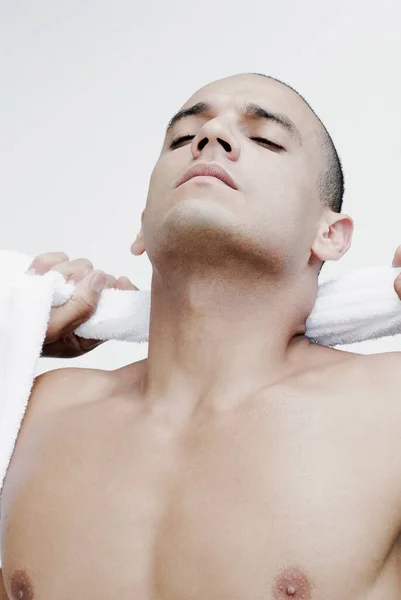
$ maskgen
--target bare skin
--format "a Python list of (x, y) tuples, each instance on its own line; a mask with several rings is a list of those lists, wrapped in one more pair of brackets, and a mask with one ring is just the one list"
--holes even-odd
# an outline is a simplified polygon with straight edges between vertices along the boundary
[(342, 599), (397, 600), (400, 595), (401, 452), (399, 439), (401, 407), (395, 388), (395, 374), (401, 360), (398, 355), (360, 356), (310, 345), (288, 378), (267, 387), (251, 398), (242, 398), (234, 409), (212, 411), (201, 407), (184, 420), (175, 412), (162, 416), (152, 411), (141, 394), (140, 384), (146, 361), (111, 372), (81, 369), (62, 369), (45, 375), (35, 386), (4, 487), (2, 505), (3, 565), (7, 595), (12, 600), (50, 600), (132, 598), (139, 600), (227, 600)]
[[(1, 503), (2, 552), (5, 587), (11, 600), (123, 599), (148, 600), (383, 600), (396, 600), (400, 595), (401, 454), (400, 449), (401, 404), (398, 395), (401, 354), (361, 356), (310, 344), (305, 336), (305, 322), (316, 300), (318, 271), (322, 261), (339, 260), (350, 247), (353, 223), (351, 218), (322, 205), (318, 185), (323, 163), (317, 118), (297, 95), (279, 83), (252, 76), (237, 76), (207, 85), (190, 98), (183, 108), (198, 107), (169, 130), (152, 174), (141, 230), (131, 249), (137, 256), (146, 251), (153, 268), (148, 359), (113, 372), (81, 369), (64, 369), (41, 376), (35, 384), (4, 485)], [(234, 188), (213, 177), (197, 177), (177, 185), (189, 167), (210, 162), (224, 167), (236, 181)], [(244, 114), (244, 102), (256, 103), (291, 120), (299, 132), (256, 114)], [(199, 114), (199, 102), (208, 102), (208, 109)]]

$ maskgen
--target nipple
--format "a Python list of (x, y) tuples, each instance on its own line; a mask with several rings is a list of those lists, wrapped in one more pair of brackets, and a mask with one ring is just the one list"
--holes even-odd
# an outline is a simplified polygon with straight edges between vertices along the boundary
[(11, 578), (11, 588), (12, 600), (34, 600), (34, 592), (32, 582), (26, 571), (22, 569), (19, 569), (14, 572)]
[(311, 600), (311, 586), (305, 574), (300, 569), (294, 568), (286, 568), (279, 572), (274, 581), (273, 588), (273, 596), (274, 600), (288, 600), (291, 598), (295, 600)]

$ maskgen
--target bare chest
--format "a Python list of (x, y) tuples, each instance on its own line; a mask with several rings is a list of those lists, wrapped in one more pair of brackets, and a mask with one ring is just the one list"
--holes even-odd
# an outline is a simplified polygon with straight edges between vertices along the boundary
[(138, 417), (117, 400), (112, 411), (109, 406), (90, 406), (53, 417), (39, 429), (25, 435), (13, 460), (3, 491), (2, 511), (3, 567), (6, 577), (13, 578), (15, 591), (27, 577), (36, 591), (35, 599), (96, 597), (104, 600), (114, 597), (142, 600), (266, 599), (270, 600), (319, 598), (358, 597), (374, 583), (397, 535), (399, 525), (397, 480), (390, 433), (384, 431), (385, 419), (378, 422), (366, 409), (362, 417), (358, 406), (344, 407), (310, 401), (304, 404), (287, 401), (257, 405), (240, 413), (198, 420), (184, 431), (175, 432), (159, 423)]

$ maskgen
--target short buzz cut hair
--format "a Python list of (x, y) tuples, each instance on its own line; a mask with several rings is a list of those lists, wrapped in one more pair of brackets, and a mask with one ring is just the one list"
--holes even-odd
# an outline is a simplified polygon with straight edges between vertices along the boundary
[(250, 73), (256, 75), (268, 78), (277, 82), (292, 90), (297, 95), (298, 95), (314, 114), (321, 126), (320, 141), (322, 153), (324, 161), (324, 167), (318, 181), (318, 188), (319, 194), (322, 204), (330, 208), (333, 212), (340, 213), (342, 209), (344, 193), (344, 175), (342, 165), (333, 141), (328, 131), (323, 123), (311, 106), (299, 92), (283, 81), (267, 75), (259, 73)]

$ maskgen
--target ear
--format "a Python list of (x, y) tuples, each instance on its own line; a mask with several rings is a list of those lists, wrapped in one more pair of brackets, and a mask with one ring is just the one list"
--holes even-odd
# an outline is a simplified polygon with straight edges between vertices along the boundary
[(135, 240), (132, 244), (130, 248), (131, 253), (138, 256), (143, 254), (145, 251), (143, 235), (143, 231), (142, 227), (143, 223), (144, 215), (145, 210), (143, 210), (141, 216), (141, 228)]
[(318, 231), (311, 249), (312, 256), (316, 257), (320, 261), (337, 261), (347, 252), (351, 244), (352, 236), (354, 228), (354, 224), (352, 218), (347, 215), (340, 213), (336, 213), (330, 210), (324, 216), (319, 227)]

